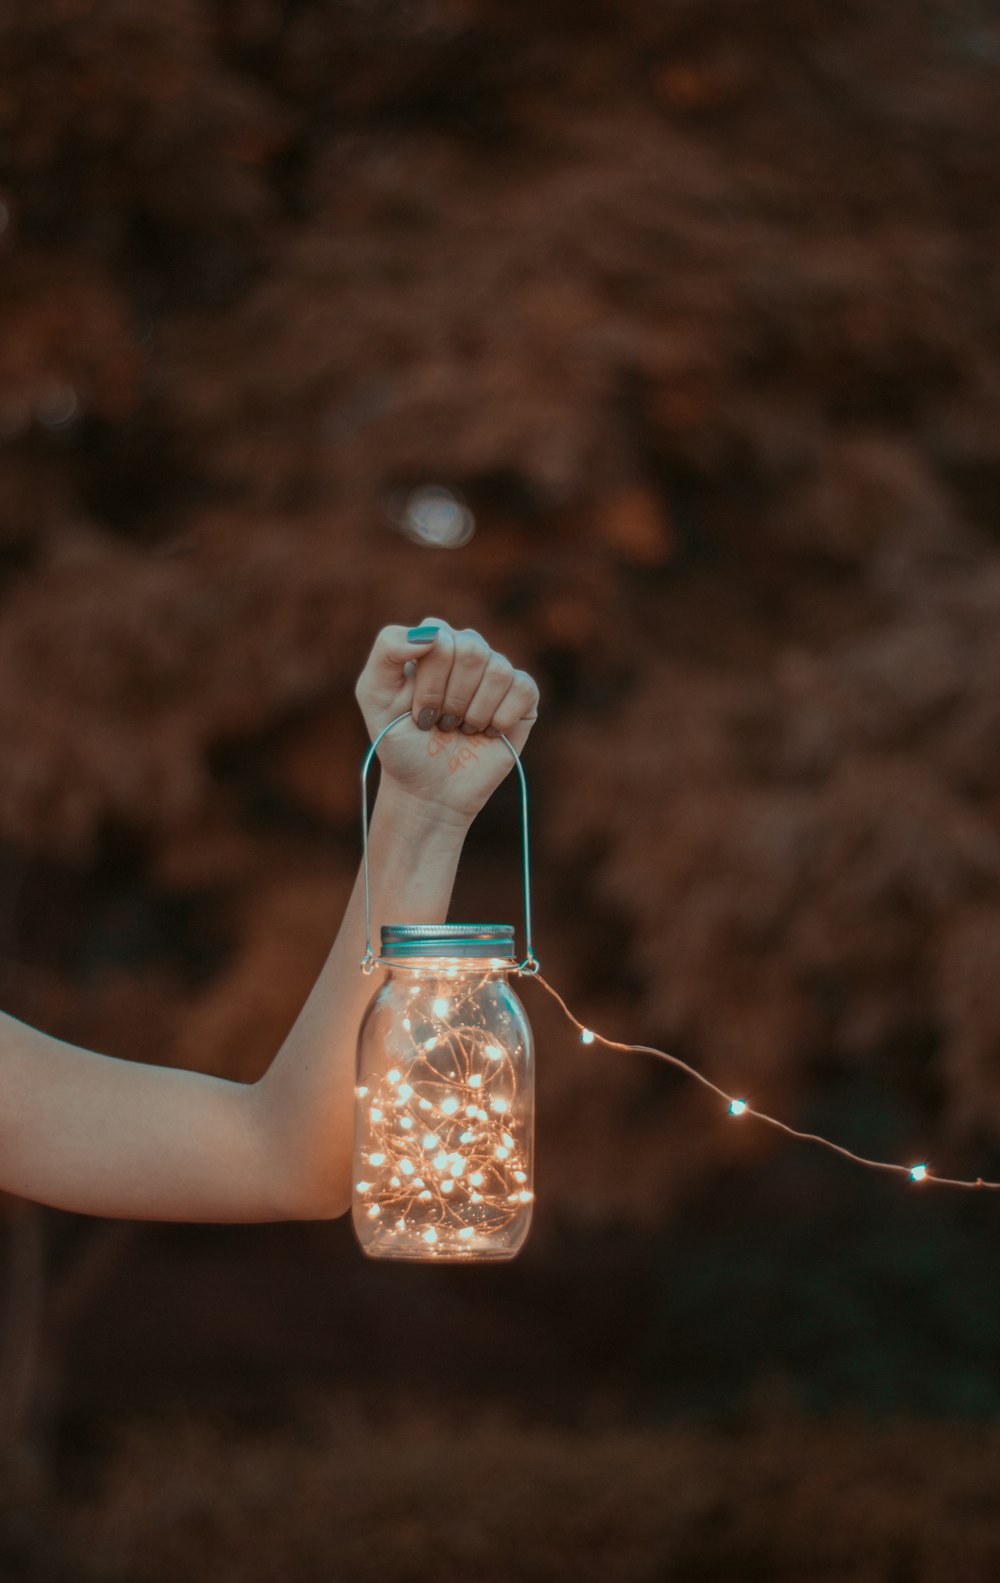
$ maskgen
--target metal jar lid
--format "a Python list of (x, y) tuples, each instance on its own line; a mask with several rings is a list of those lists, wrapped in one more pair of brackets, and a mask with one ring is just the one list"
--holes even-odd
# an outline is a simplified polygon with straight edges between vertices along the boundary
[(389, 960), (399, 960), (443, 956), (452, 957), (501, 958), (514, 960), (514, 929), (512, 925), (486, 923), (384, 924), (381, 929), (381, 958)]

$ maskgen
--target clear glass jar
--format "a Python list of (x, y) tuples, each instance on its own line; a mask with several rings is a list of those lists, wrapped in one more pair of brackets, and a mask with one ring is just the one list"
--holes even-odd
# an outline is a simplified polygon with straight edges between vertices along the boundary
[(531, 1027), (507, 977), (516, 967), (511, 926), (468, 924), (383, 926), (380, 961), (387, 973), (365, 1011), (358, 1036), (352, 1221), (363, 1251), (372, 1257), (463, 1262), (514, 1257), (529, 1230), (533, 1201), (534, 1065)]

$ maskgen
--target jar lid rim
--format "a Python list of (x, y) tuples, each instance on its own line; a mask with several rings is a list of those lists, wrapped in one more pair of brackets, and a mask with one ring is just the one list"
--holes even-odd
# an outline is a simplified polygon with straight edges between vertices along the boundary
[(387, 958), (439, 955), (513, 956), (514, 925), (491, 923), (439, 923), (435, 924), (394, 924), (381, 926), (381, 956)]

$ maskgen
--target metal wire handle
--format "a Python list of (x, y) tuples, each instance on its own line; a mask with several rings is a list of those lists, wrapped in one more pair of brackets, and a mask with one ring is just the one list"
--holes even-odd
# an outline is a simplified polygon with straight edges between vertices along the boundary
[[(372, 951), (368, 841), (368, 813), (367, 782), (369, 769), (379, 744), (388, 731), (411, 715), (408, 709), (395, 717), (375, 737), (364, 757), (361, 770), (363, 868), (366, 948), (361, 964), (362, 971), (369, 973), (375, 970), (378, 960)], [(511, 752), (520, 779), (522, 818), (522, 867), (524, 898), (525, 944), (526, 956), (516, 969), (520, 974), (533, 975), (539, 971), (539, 963), (533, 953), (532, 932), (528, 809), (527, 783), (519, 755), (505, 734), (500, 733), (499, 738)]]

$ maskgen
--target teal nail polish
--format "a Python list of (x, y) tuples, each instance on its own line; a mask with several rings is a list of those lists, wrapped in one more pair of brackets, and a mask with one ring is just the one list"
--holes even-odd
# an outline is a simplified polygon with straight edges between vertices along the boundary
[(440, 629), (437, 625), (427, 625), (409, 629), (406, 634), (408, 642), (419, 643), (429, 642), (436, 636)]

